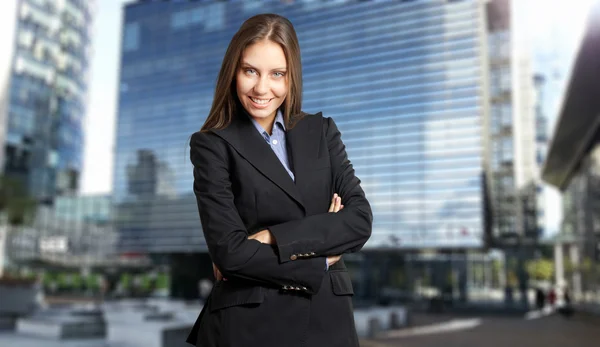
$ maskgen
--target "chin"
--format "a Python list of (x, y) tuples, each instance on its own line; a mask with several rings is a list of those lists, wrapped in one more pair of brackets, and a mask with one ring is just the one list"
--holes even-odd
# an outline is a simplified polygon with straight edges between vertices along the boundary
[(251, 109), (249, 113), (252, 116), (256, 118), (267, 118), (277, 111), (277, 109), (267, 109), (261, 110)]
[(258, 118), (267, 118), (271, 115), (277, 111), (275, 110), (263, 110), (259, 111), (256, 111), (252, 112), (253, 116), (257, 117)]

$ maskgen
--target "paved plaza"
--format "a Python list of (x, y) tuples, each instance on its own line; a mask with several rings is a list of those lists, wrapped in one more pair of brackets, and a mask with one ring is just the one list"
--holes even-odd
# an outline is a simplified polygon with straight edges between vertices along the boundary
[[(361, 347), (522, 347), (595, 347), (599, 346), (600, 336), (600, 317), (581, 314), (577, 314), (569, 319), (556, 314), (530, 319), (518, 316), (507, 317), (484, 315), (480, 317), (472, 316), (435, 315), (422, 313), (417, 313), (412, 316), (412, 326), (405, 329), (382, 333), (377, 339), (361, 340)], [(18, 335), (12, 332), (0, 332), (0, 347), (40, 347), (125, 347), (125, 345), (109, 343), (104, 339), (76, 339), (52, 340)], [(189, 346), (183, 343), (169, 347)]]
[[(481, 318), (455, 317), (445, 317), (448, 322), (456, 321), (468, 323), (474, 320), (478, 320), (480, 324), (471, 328), (466, 327), (457, 331), (390, 338), (380, 338), (373, 340), (366, 340), (361, 343), (361, 347), (539, 347), (595, 347), (600, 346), (600, 317), (578, 314), (570, 319), (566, 319), (559, 315), (554, 314), (542, 318), (527, 320), (523, 317), (492, 317), (486, 316)], [(437, 321), (431, 325), (437, 325)]]

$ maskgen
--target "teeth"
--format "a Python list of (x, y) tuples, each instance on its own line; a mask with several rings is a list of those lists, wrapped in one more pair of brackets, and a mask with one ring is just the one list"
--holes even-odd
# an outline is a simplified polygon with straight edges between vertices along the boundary
[(264, 99), (259, 99), (251, 98), (252, 101), (258, 104), (267, 104), (270, 100), (271, 99), (262, 100)]

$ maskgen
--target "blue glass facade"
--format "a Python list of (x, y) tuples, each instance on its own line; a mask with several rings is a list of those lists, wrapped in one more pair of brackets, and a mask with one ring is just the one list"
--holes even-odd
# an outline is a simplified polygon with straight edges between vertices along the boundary
[(87, 87), (87, 74), (89, 66), (90, 38), (93, 1), (70, 0), (60, 1), (34, 0), (17, 0), (15, 25), (16, 25), (9, 92), (3, 166), (3, 174), (20, 178), (32, 196), (41, 200), (50, 199), (57, 195), (76, 192), (82, 167), (83, 133)]
[(340, 129), (350, 157), (374, 210), (374, 231), (366, 247), (437, 248), (478, 247), (482, 245), (484, 225), (483, 187), (484, 153), (483, 132), (485, 112), (484, 89), (486, 72), (484, 44), (485, 21), (480, 1), (424, 1), (344, 2), (299, 1), (289, 4), (274, 2), (162, 2), (142, 1), (125, 7), (118, 114), (114, 191), (122, 249), (129, 251), (168, 252), (201, 251), (205, 249), (192, 187), (192, 170), (188, 155), (189, 135), (201, 127), (210, 107), (220, 63), (230, 39), (245, 19), (257, 13), (272, 12), (287, 16), (295, 25), (301, 45), (304, 76), (304, 111), (312, 113), (320, 112), (334, 118)]

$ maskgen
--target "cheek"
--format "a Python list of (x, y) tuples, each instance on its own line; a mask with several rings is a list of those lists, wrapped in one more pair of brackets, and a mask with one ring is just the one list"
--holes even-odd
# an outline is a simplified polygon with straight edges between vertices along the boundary
[(249, 84), (247, 79), (242, 76), (237, 75), (239, 76), (236, 79), (236, 87), (238, 94), (246, 94), (249, 89), (248, 86)]
[(283, 82), (282, 83), (278, 83), (273, 89), (273, 91), (278, 97), (283, 98), (287, 95), (289, 87), (287, 83)]

